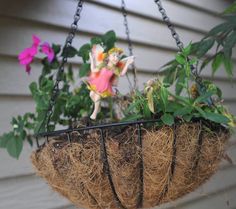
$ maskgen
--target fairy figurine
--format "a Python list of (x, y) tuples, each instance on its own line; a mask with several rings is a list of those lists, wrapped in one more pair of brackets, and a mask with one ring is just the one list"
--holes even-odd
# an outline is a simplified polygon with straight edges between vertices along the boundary
[(90, 92), (90, 96), (94, 104), (94, 108), (93, 112), (90, 117), (91, 119), (95, 120), (100, 110), (101, 100), (103, 98), (112, 96), (115, 94), (112, 88), (113, 86), (117, 85), (118, 79), (120, 76), (124, 76), (126, 73), (130, 64), (134, 63), (134, 56), (127, 57), (121, 60), (121, 58), (123, 51), (121, 48), (114, 47), (110, 49), (107, 53), (104, 53), (104, 49), (101, 45), (93, 45), (91, 52), (89, 53), (91, 68), (91, 73), (87, 81)]

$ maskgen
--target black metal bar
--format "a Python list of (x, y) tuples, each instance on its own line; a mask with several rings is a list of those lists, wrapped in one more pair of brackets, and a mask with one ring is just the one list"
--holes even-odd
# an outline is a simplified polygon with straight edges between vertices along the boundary
[(109, 163), (108, 161), (106, 148), (105, 141), (104, 133), (102, 128), (100, 128), (101, 137), (100, 139), (101, 151), (102, 159), (106, 175), (107, 175), (108, 179), (113, 195), (113, 196), (115, 200), (116, 206), (121, 209), (126, 209), (122, 204), (117, 195), (114, 184), (112, 178), (110, 170)]
[(172, 154), (173, 152), (172, 156), (171, 171), (170, 181), (172, 181), (173, 176), (175, 171), (176, 163), (176, 125), (174, 125), (174, 131), (173, 129), (174, 137), (172, 147)]
[(69, 142), (70, 144), (71, 142), (70, 132), (67, 132), (67, 139)]
[(37, 136), (36, 139), (36, 144), (38, 149), (40, 147), (39, 142), (39, 140)]
[(140, 190), (138, 198), (137, 207), (138, 208), (142, 208), (143, 206), (143, 191), (144, 193), (143, 186), (143, 182), (144, 184), (143, 179), (144, 181), (143, 176), (144, 167), (143, 165), (143, 161), (142, 146), (142, 139), (141, 128), (141, 124), (137, 124), (138, 130), (138, 144), (140, 148), (141, 152), (141, 157), (139, 166), (140, 172)]
[(202, 126), (200, 122), (200, 128), (201, 128), (198, 138), (198, 146), (196, 150), (196, 153), (194, 153), (195, 158), (194, 161), (193, 171), (195, 171), (197, 169), (200, 158), (202, 145), (203, 141), (203, 137)]
[(157, 204), (159, 204), (161, 202), (168, 192), (169, 188), (169, 185), (172, 181), (174, 175), (176, 164), (176, 127), (175, 124), (173, 130), (174, 136), (172, 146), (172, 155), (171, 170), (169, 174), (169, 180), (166, 184), (164, 190), (161, 194), (159, 198), (158, 199)]
[(80, 131), (96, 129), (103, 128), (107, 128), (117, 126), (134, 125), (139, 124), (152, 123), (160, 121), (160, 119), (155, 119), (151, 120), (144, 120), (136, 121), (122, 122), (116, 123), (104, 124), (92, 126), (85, 127), (72, 129), (64, 129), (55, 131), (47, 132), (43, 132), (35, 135), (36, 137), (39, 136), (56, 136), (63, 133), (77, 131), (79, 132)]

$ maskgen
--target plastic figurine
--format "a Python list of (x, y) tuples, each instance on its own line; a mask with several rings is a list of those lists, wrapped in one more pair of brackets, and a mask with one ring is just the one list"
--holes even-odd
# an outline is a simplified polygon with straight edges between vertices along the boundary
[(100, 45), (94, 45), (92, 48), (92, 52), (90, 52), (91, 74), (88, 80), (88, 87), (90, 90), (90, 96), (94, 104), (94, 110), (90, 117), (91, 119), (95, 120), (100, 110), (101, 99), (106, 97), (113, 96), (114, 94), (112, 87), (113, 86), (117, 85), (118, 77), (125, 75), (128, 69), (128, 66), (134, 62), (134, 56), (127, 57), (121, 60), (121, 56), (124, 51), (120, 48), (115, 47), (111, 49), (106, 53), (104, 53), (104, 48)]

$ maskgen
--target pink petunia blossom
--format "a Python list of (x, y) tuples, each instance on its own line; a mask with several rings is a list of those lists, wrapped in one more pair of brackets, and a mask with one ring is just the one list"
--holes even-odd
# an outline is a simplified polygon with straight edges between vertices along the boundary
[(32, 47), (24, 49), (20, 54), (19, 53), (18, 59), (21, 65), (26, 65), (30, 64), (33, 60), (34, 57), (37, 53), (37, 48), (33, 46)]
[(25, 49), (19, 54), (18, 59), (20, 64), (26, 67), (25, 68), (25, 69), (28, 74), (30, 74), (30, 69), (31, 71), (30, 65), (32, 62), (34, 58), (38, 51), (38, 47), (40, 43), (40, 39), (35, 35), (33, 35), (32, 38), (33, 42), (31, 47)]
[(51, 62), (53, 61), (55, 55), (53, 50), (52, 47), (50, 47), (49, 43), (45, 42), (41, 45), (41, 49), (43, 53), (47, 55), (48, 61)]
[(40, 38), (35, 35), (32, 35), (33, 45), (31, 46), (35, 46), (37, 48), (39, 45), (41, 40), (40, 39)]

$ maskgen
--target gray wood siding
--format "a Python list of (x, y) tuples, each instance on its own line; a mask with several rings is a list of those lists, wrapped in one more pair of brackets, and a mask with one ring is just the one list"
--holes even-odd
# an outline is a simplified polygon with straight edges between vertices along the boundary
[[(40, 73), (41, 67), (38, 62), (33, 65), (31, 75), (26, 74), (17, 61), (17, 54), (31, 43), (31, 35), (36, 34), (45, 41), (63, 44), (71, 23), (76, 4), (75, 0), (44, 0), (40, 1), (32, 0), (0, 0), (0, 113), (0, 134), (11, 129), (10, 124), (11, 117), (34, 109), (34, 104), (27, 86), (37, 78)], [(157, 7), (152, 0), (126, 0), (131, 37), (134, 44), (134, 52), (139, 73), (138, 78), (140, 87), (150, 78), (158, 72), (159, 67), (171, 59), (176, 51), (176, 46), (168, 30), (161, 20)], [(26, 145), (22, 154), (18, 161), (9, 157), (5, 150), (0, 149), (0, 209), (75, 209), (69, 202), (49, 189), (46, 183), (34, 175), (29, 158), (32, 148)], [(192, 41), (199, 41), (210, 28), (223, 21), (218, 15), (227, 6), (229, 1), (219, 0), (194, 0), (164, 0), (163, 3), (182, 40), (185, 45)], [(229, 208), (236, 208), (236, 181), (235, 177), (236, 167), (223, 161), (219, 170), (208, 182), (196, 191), (177, 201), (161, 206), (160, 208), (192, 209), (197, 208), (207, 209), (212, 208), (220, 209)], [(119, 9), (121, 1), (115, 0), (87, 0), (85, 4), (79, 24), (79, 31), (74, 41), (74, 46), (78, 47), (87, 42), (92, 36), (101, 34), (112, 29), (117, 33), (119, 40), (118, 45), (127, 50), (126, 38), (123, 23), (123, 19)], [(233, 113), (236, 114), (236, 97), (235, 90), (236, 76), (231, 83), (223, 71), (218, 71), (215, 78), (216, 83), (223, 89), (225, 102)], [(236, 141), (233, 137), (227, 151), (235, 163), (236, 160)], [(125, 78), (119, 82), (121, 92), (127, 92), (129, 87)], [(72, 60), (74, 71), (78, 71), (81, 60), (77, 58)], [(203, 72), (203, 77), (208, 78), (212, 77), (209, 68)], [(236, 63), (236, 52), (234, 58)]]

